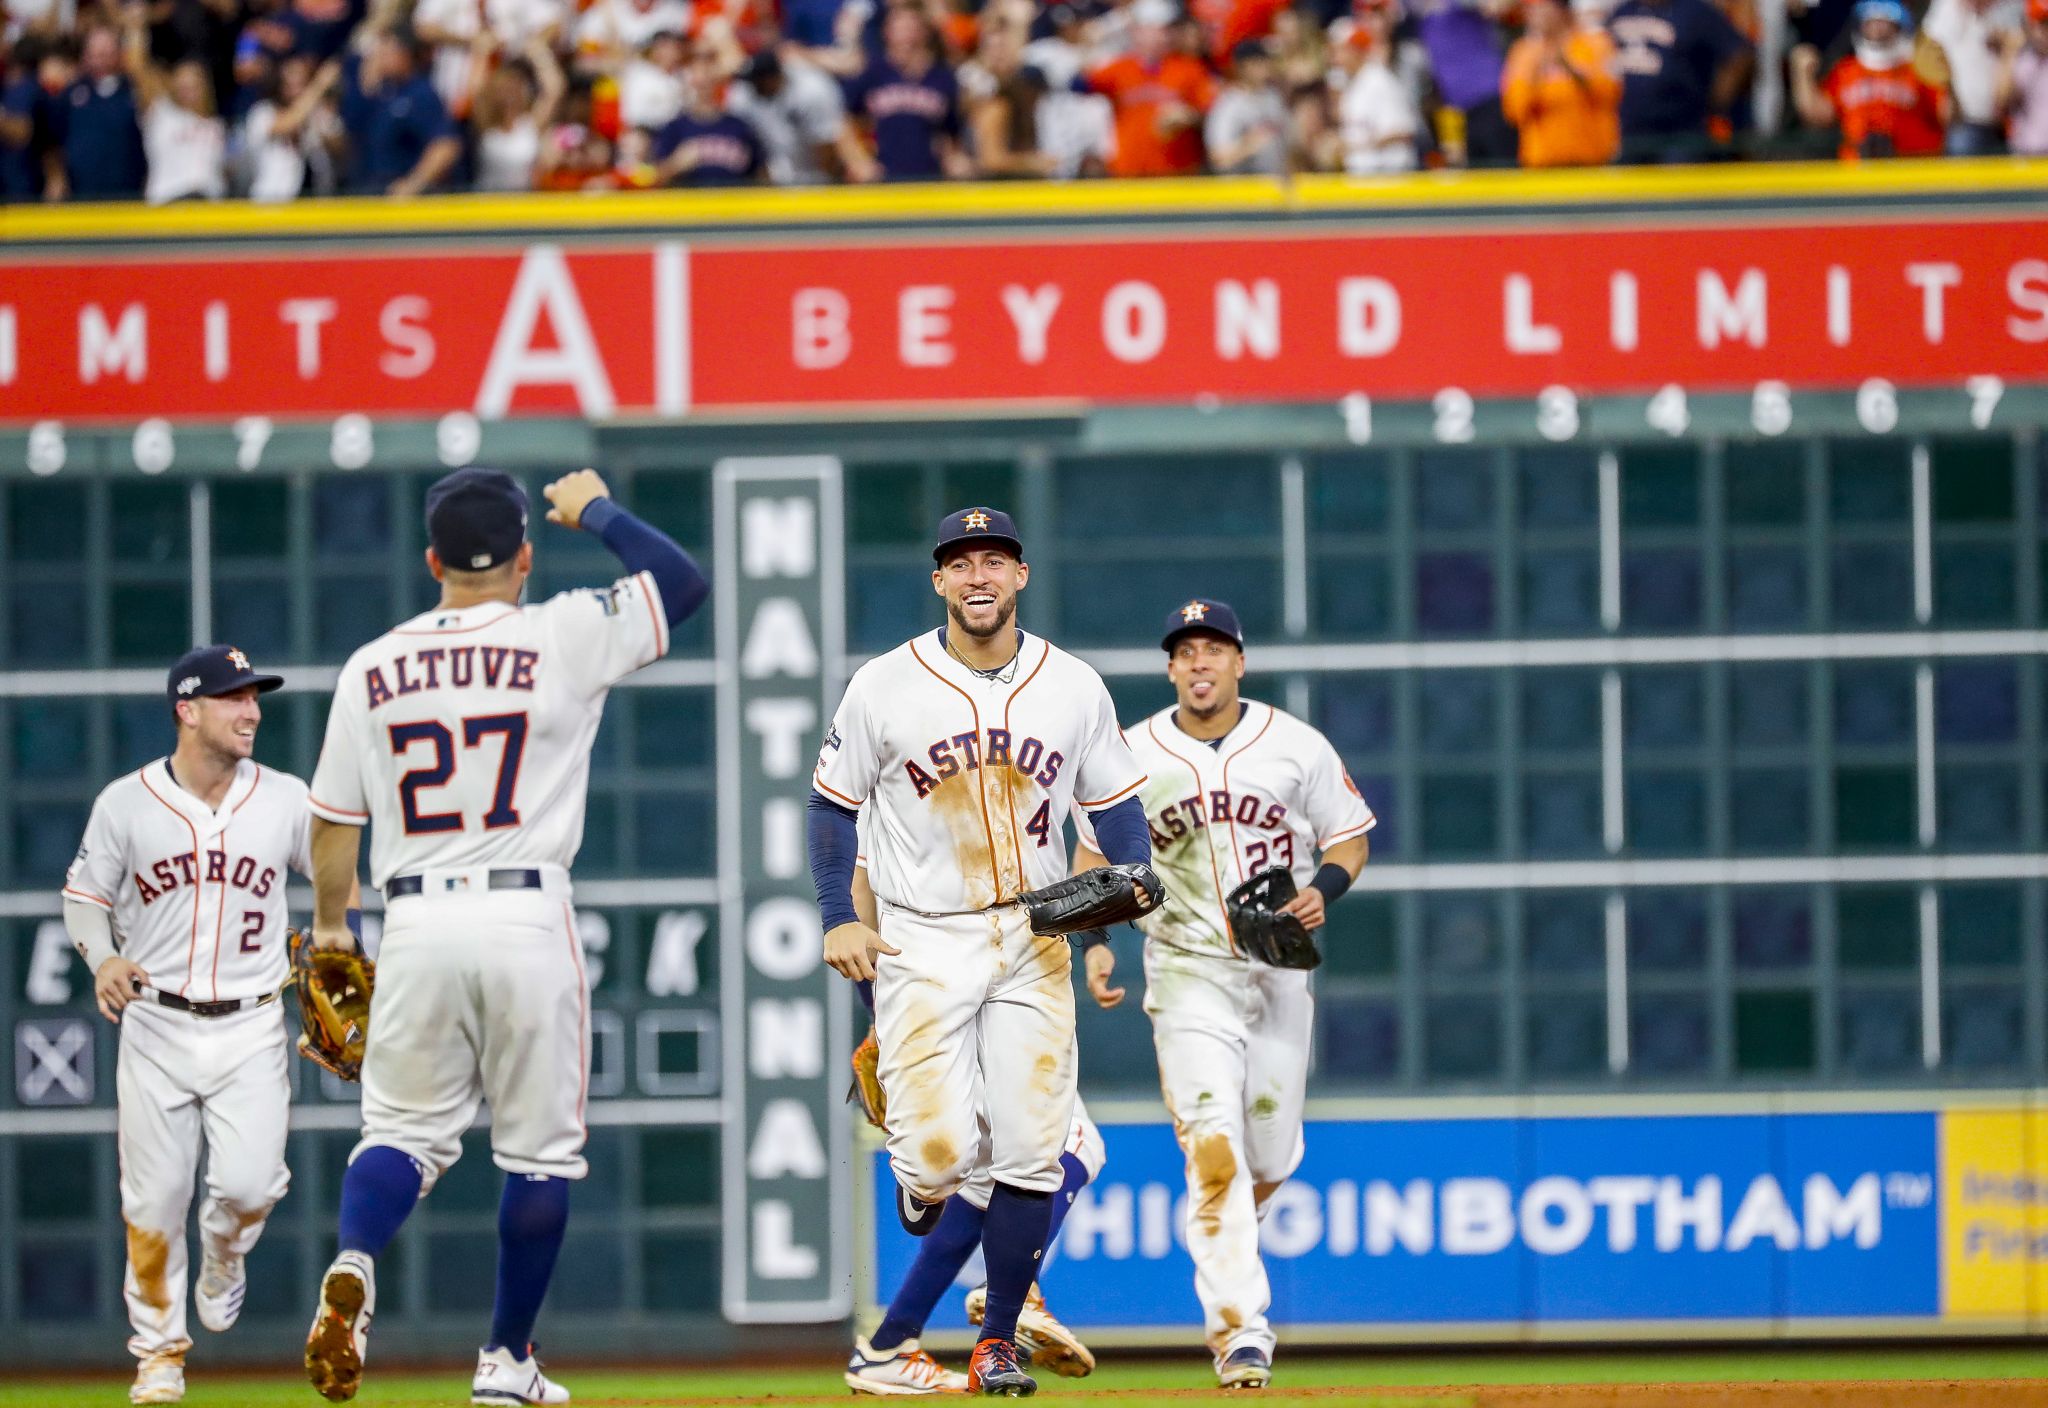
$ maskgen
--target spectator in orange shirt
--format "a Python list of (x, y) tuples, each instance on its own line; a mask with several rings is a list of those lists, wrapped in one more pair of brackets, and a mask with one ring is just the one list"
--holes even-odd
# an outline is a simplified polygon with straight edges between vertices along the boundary
[(1839, 125), (1842, 135), (1841, 158), (1936, 156), (1943, 152), (1948, 99), (1913, 68), (1912, 18), (1900, 0), (1859, 0), (1853, 13), (1854, 49), (1817, 82), (1820, 58), (1813, 46), (1801, 45), (1792, 52), (1790, 66), (1794, 99), (1803, 120), (1816, 127)]
[(1200, 61), (1169, 52), (1167, 28), (1177, 17), (1171, 0), (1134, 0), (1131, 8), (1133, 51), (1095, 70), (1088, 78), (1089, 87), (1108, 98), (1116, 110), (1116, 151), (1109, 165), (1112, 174), (1121, 177), (1194, 175), (1202, 171), (1203, 157), (1200, 131), (1204, 114), (1215, 97), (1214, 77)]
[(1614, 44), (1604, 30), (1575, 28), (1561, 0), (1532, 0), (1526, 9), (1526, 34), (1511, 47), (1506, 60), (1502, 92), (1504, 115), (1520, 132), (1520, 164), (1526, 167), (1601, 165), (1613, 162), (1619, 148), (1619, 107), (1622, 84), (1613, 68)]

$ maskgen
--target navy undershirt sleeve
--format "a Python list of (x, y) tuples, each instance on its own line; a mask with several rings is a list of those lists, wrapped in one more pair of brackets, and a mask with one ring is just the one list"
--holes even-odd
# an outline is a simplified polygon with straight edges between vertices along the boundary
[(829, 932), (840, 925), (859, 921), (852, 901), (851, 886), (858, 853), (857, 812), (841, 806), (814, 790), (809, 797), (807, 808), (807, 832), (809, 860), (824, 930)]
[(609, 498), (598, 498), (583, 508), (581, 527), (597, 536), (620, 560), (629, 573), (648, 572), (659, 590), (668, 624), (672, 629), (691, 615), (707, 598), (710, 584), (690, 555), (666, 534), (644, 522)]
[(1112, 864), (1149, 864), (1151, 857), (1149, 826), (1140, 800), (1136, 796), (1128, 797), (1105, 809), (1088, 813), (1094, 828), (1100, 853)]

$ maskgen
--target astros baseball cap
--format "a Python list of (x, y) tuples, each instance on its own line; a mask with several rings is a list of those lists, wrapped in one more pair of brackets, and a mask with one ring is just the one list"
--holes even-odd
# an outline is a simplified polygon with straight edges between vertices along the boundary
[(951, 513), (940, 523), (933, 555), (936, 563), (944, 564), (949, 553), (969, 546), (990, 546), (1004, 548), (1021, 561), (1023, 556), (1021, 543), (1012, 519), (1004, 511), (983, 507), (974, 507)]
[(284, 682), (281, 676), (256, 672), (245, 652), (228, 645), (217, 644), (199, 647), (189, 652), (172, 665), (167, 675), (167, 693), (172, 702), (184, 699), (219, 696), (253, 685), (261, 694), (280, 688)]
[(1162, 645), (1171, 654), (1178, 639), (1186, 635), (1200, 633), (1215, 635), (1243, 649), (1244, 639), (1237, 615), (1228, 604), (1212, 599), (1195, 598), (1167, 613)]
[(429, 543), (444, 566), (465, 571), (482, 571), (511, 559), (524, 541), (528, 519), (528, 499), (520, 483), (502, 471), (470, 466), (447, 475), (430, 487), (425, 498), (425, 520)]

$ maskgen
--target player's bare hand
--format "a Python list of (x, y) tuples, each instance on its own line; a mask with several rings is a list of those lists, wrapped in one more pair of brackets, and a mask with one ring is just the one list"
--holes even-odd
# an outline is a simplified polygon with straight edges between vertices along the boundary
[(1091, 945), (1085, 950), (1084, 959), (1088, 989), (1090, 994), (1103, 1009), (1114, 1008), (1124, 1000), (1127, 991), (1122, 987), (1111, 987), (1110, 982), (1115, 966), (1115, 957), (1109, 943)]
[(315, 926), (312, 939), (315, 949), (332, 949), (347, 952), (357, 949), (357, 942), (352, 932), (346, 927), (326, 929)]
[(542, 492), (550, 507), (546, 517), (549, 522), (573, 529), (580, 527), (582, 514), (591, 502), (609, 496), (609, 491), (603, 479), (596, 471), (586, 468), (564, 476), (545, 486)]
[(876, 978), (875, 959), (876, 954), (898, 955), (899, 951), (890, 945), (875, 931), (858, 922), (839, 924), (825, 935), (824, 956), (826, 963), (845, 978), (857, 981), (872, 981)]
[(140, 966), (117, 955), (104, 961), (95, 974), (94, 993), (99, 1010), (111, 1022), (119, 1023), (121, 1011), (139, 996), (140, 987), (149, 983), (148, 974)]
[(1326, 917), (1326, 901), (1321, 891), (1312, 887), (1298, 893), (1294, 899), (1281, 906), (1279, 912), (1293, 915), (1299, 919), (1305, 929), (1312, 931), (1322, 926)]

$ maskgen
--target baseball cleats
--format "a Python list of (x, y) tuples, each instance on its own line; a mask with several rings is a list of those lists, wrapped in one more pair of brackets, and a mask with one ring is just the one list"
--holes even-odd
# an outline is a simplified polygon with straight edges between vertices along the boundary
[[(1089, 1375), (1095, 1367), (1095, 1358), (1078, 1337), (1049, 1311), (1038, 1285), (1033, 1282), (1017, 1321), (1016, 1334), (1018, 1345), (1036, 1366), (1047, 1369), (1060, 1376), (1077, 1378)], [(980, 1326), (984, 1318), (987, 1292), (985, 1285), (969, 1291), (965, 1301), (966, 1316), (972, 1325)]]
[(968, 1378), (968, 1392), (987, 1396), (1030, 1397), (1036, 1392), (1036, 1383), (1020, 1366), (1014, 1344), (1006, 1340), (984, 1338), (977, 1343), (971, 1357)]
[(343, 1402), (355, 1396), (362, 1379), (368, 1332), (375, 1309), (374, 1269), (371, 1259), (359, 1252), (345, 1251), (336, 1258), (322, 1278), (320, 1303), (306, 1342), (304, 1361), (309, 1380), (317, 1392), (331, 1401)]
[(183, 1358), (182, 1353), (156, 1353), (148, 1356), (140, 1362), (135, 1380), (129, 1391), (129, 1401), (133, 1404), (172, 1404), (182, 1402), (185, 1390)]
[(529, 1345), (527, 1358), (517, 1357), (509, 1348), (481, 1349), (472, 1385), (471, 1404), (512, 1406), (565, 1404), (571, 1401), (570, 1391), (547, 1379)]
[(911, 1236), (921, 1238), (929, 1234), (936, 1226), (943, 1212), (944, 1200), (927, 1203), (917, 1198), (899, 1185), (897, 1207), (902, 1226)]
[(204, 1256), (200, 1275), (194, 1287), (194, 1300), (198, 1318), (205, 1328), (214, 1332), (224, 1332), (234, 1325), (242, 1308), (247, 1287), (245, 1258), (238, 1255), (217, 1254), (209, 1250)]
[(968, 1375), (946, 1369), (921, 1348), (917, 1339), (908, 1339), (886, 1352), (874, 1350), (866, 1337), (858, 1337), (844, 1375), (845, 1384), (855, 1392), (877, 1395), (917, 1395), (966, 1392), (968, 1385)]
[(1266, 1351), (1255, 1346), (1244, 1346), (1230, 1353), (1218, 1367), (1219, 1385), (1225, 1389), (1265, 1389), (1271, 1382), (1271, 1359)]

